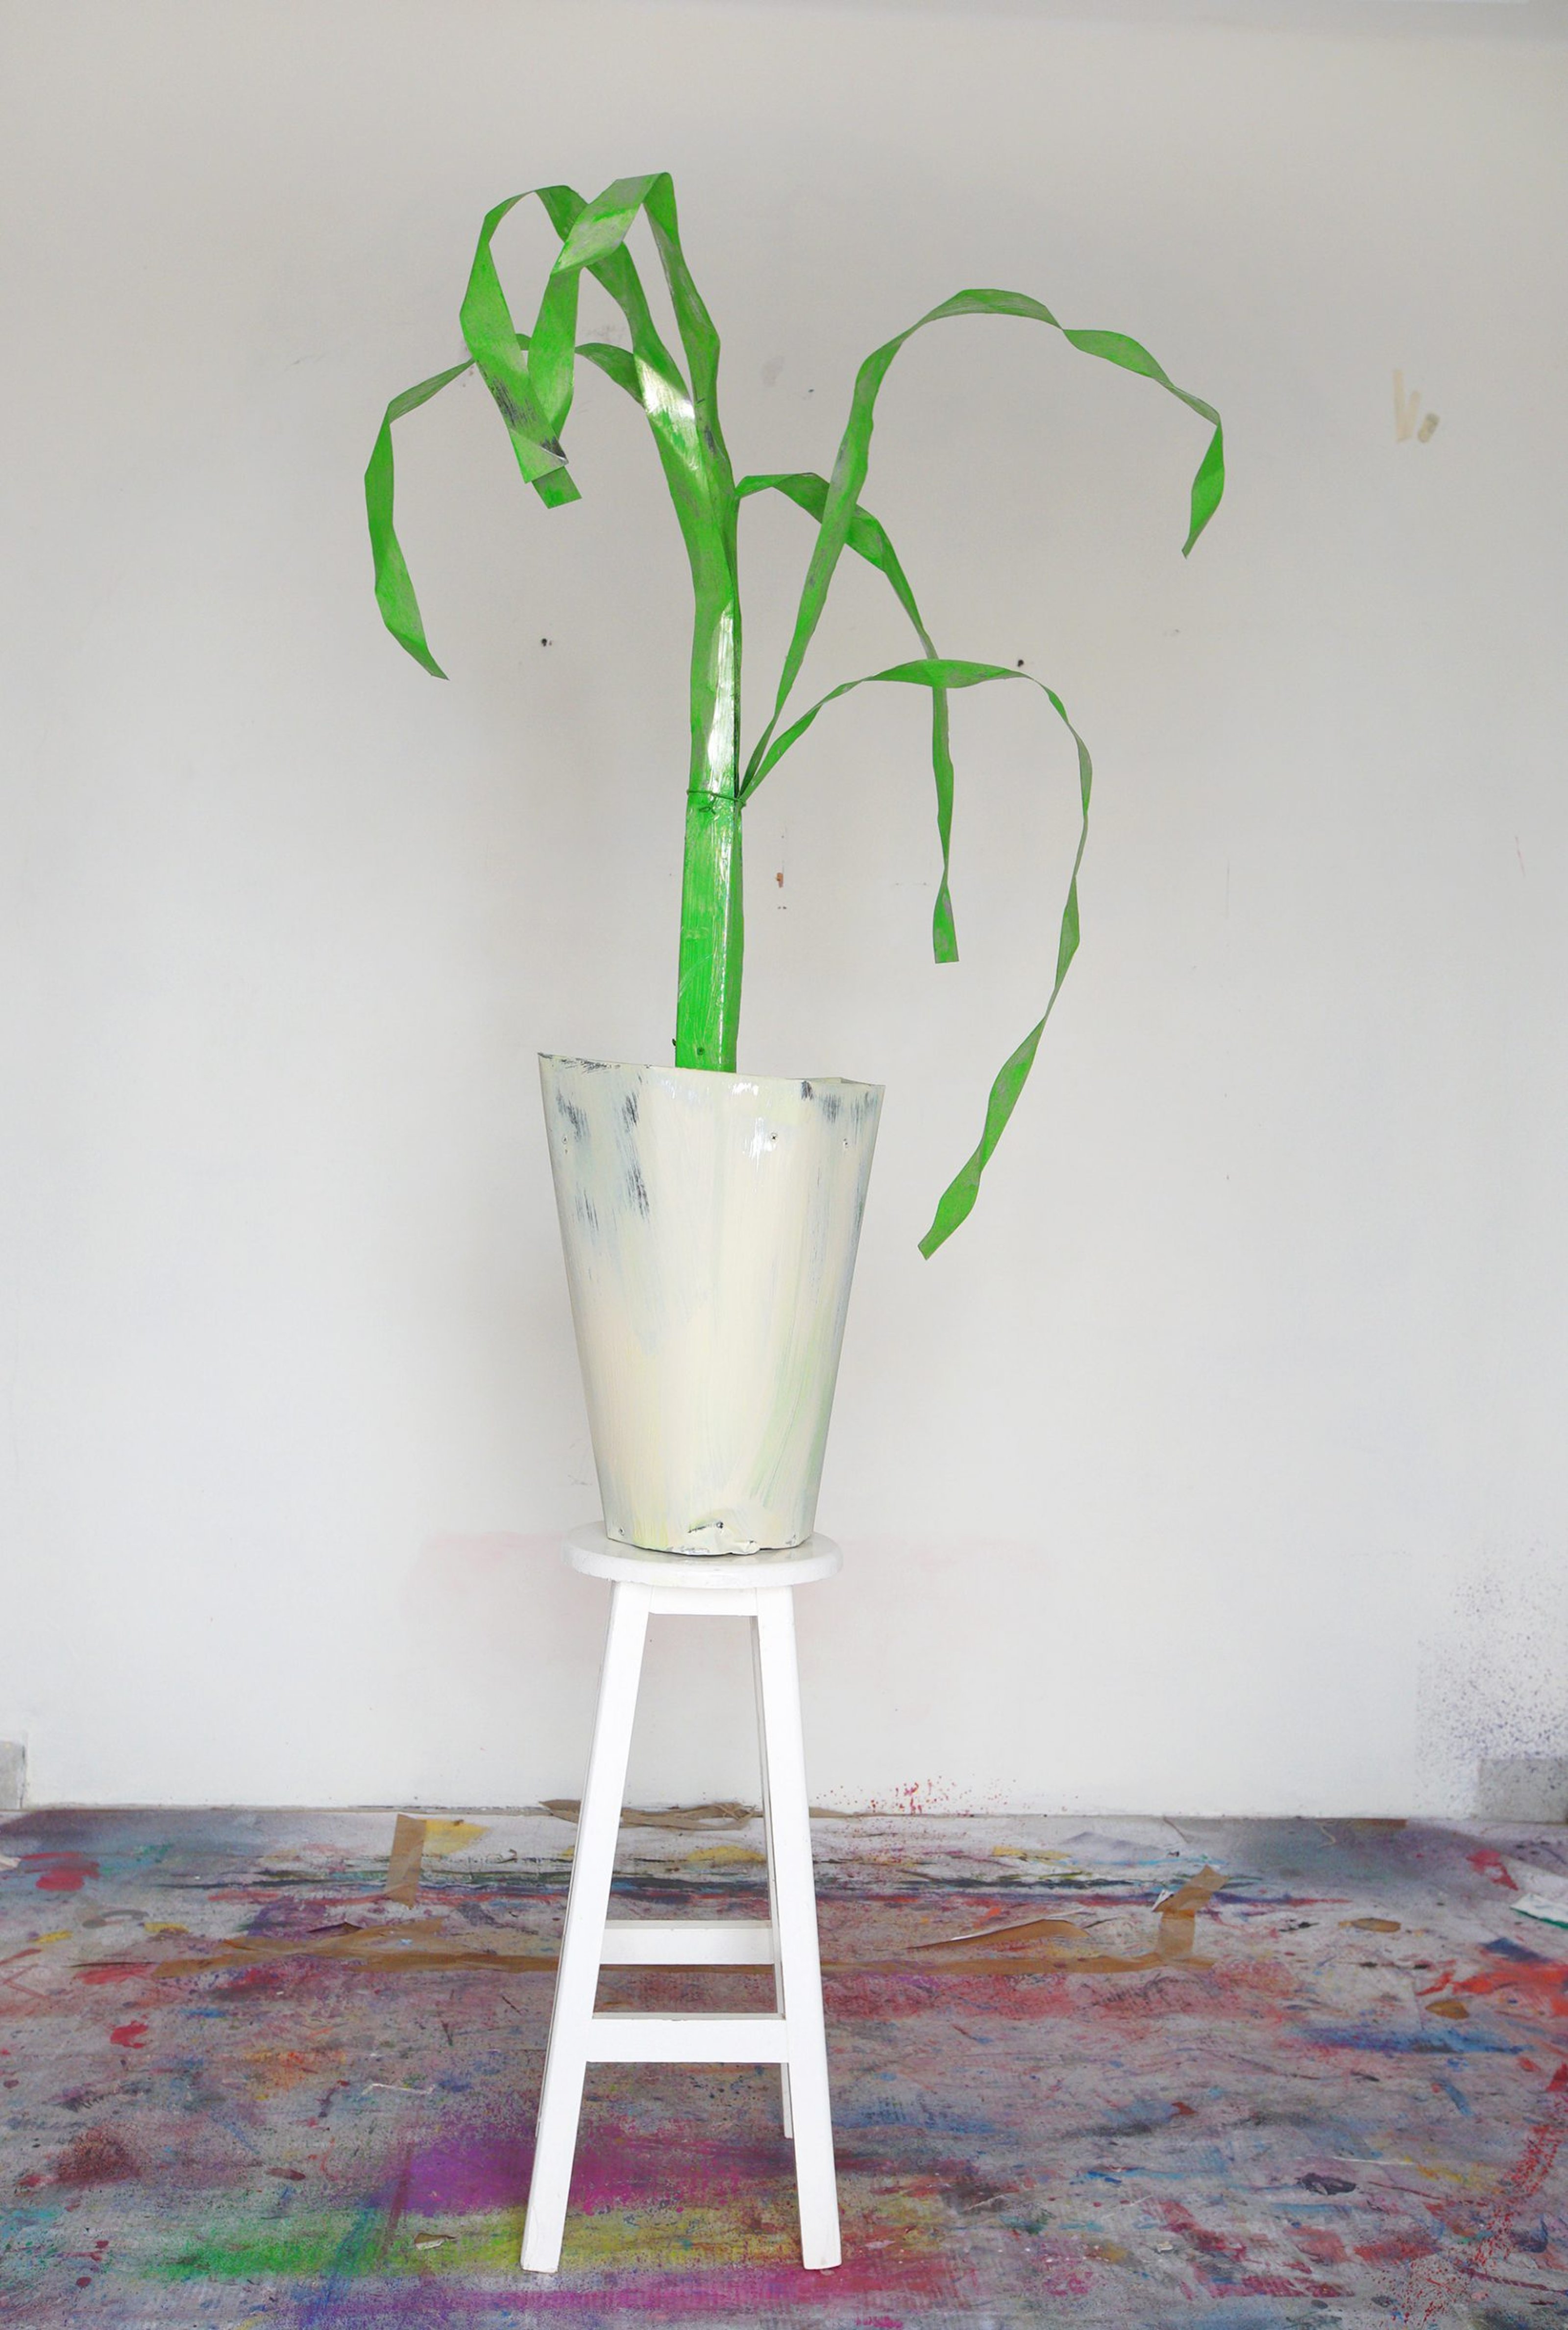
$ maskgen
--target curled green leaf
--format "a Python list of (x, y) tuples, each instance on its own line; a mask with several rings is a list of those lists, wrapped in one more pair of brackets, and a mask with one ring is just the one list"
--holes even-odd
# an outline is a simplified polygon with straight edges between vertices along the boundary
[(430, 650), (413, 584), (394, 526), (394, 463), (392, 431), (393, 423), (425, 403), (471, 368), (471, 360), (449, 368), (392, 399), (386, 409), (364, 475), (367, 519), (373, 554), (375, 596), (388, 630), (425, 669), (439, 678), (446, 676)]
[[(932, 759), (941, 871), (933, 913), (933, 955), (939, 964), (959, 960), (949, 886), (954, 772), (950, 749), (948, 691), (942, 685), (932, 684)], [(852, 515), (846, 539), (850, 549), (886, 576), (929, 658), (937, 653), (904, 572), (883, 526), (870, 513), (857, 505)], [(778, 491), (820, 522), (827, 500), (827, 481), (816, 472), (770, 473), (741, 478), (735, 488), (739, 498), (768, 488)]]
[(911, 337), (930, 324), (949, 318), (1003, 315), (1042, 322), (1060, 331), (1075, 348), (1151, 378), (1213, 424), (1214, 432), (1192, 488), (1190, 524), (1183, 554), (1190, 551), (1218, 504), (1223, 487), (1223, 432), (1218, 412), (1203, 400), (1176, 386), (1146, 348), (1125, 335), (1104, 331), (1066, 329), (1044, 305), (1022, 293), (977, 288), (955, 294), (868, 355), (857, 373), (848, 420), (840, 444), (770, 717), (747, 766), (748, 781), (764, 758), (819, 620), (837, 561), (844, 549), (867, 471), (877, 395), (895, 356)]
[(1031, 1071), (1041, 1037), (1080, 942), (1078, 881), (1086, 844), (1093, 768), (1087, 746), (1071, 721), (1060, 696), (1042, 681), (1013, 667), (950, 658), (924, 658), (838, 685), (812, 706), (773, 741), (742, 797), (743, 802), (791, 746), (806, 734), (827, 706), (864, 684), (893, 683), (952, 689), (1002, 680), (1023, 680), (1044, 693), (1072, 736), (1076, 748), (1081, 806), (1080, 832), (1060, 925), (1055, 977), (1043, 1013), (1034, 1028), (1003, 1064), (992, 1084), (980, 1140), (942, 1195), (919, 1250), (929, 1259), (972, 1211), (984, 1171), (995, 1151)]

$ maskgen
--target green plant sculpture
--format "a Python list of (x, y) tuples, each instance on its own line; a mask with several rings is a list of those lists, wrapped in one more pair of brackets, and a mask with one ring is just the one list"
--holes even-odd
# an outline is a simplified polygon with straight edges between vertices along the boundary
[[(861, 366), (831, 477), (807, 472), (733, 477), (717, 409), (718, 336), (683, 255), (672, 179), (664, 173), (617, 181), (590, 203), (562, 185), (534, 190), (561, 242), (530, 334), (516, 331), (492, 256), (495, 232), (523, 195), (500, 203), (485, 218), (458, 318), (468, 358), (397, 396), (388, 407), (364, 478), (377, 599), (389, 630), (430, 673), (444, 677), (430, 650), (393, 520), (392, 424), (476, 365), (504, 418), (522, 475), (548, 508), (579, 498), (562, 441), (581, 355), (639, 403), (651, 427), (690, 563), (696, 606), (690, 679), (691, 757), (687, 789), (675, 1047), (676, 1066), (734, 1073), (743, 957), (741, 815), (761, 783), (829, 702), (871, 681), (929, 689), (941, 874), (932, 923), (936, 961), (958, 958), (949, 879), (954, 775), (949, 743), (949, 691), (997, 680), (1034, 679), (1014, 667), (940, 657), (884, 527), (861, 505), (877, 395), (893, 359), (912, 333), (944, 318), (1006, 315), (1052, 325), (1074, 348), (1152, 379), (1214, 425), (1192, 488), (1188, 553), (1222, 498), (1224, 463), (1220, 417), (1208, 403), (1176, 386), (1140, 344), (1117, 332), (1066, 329), (1037, 299), (1001, 289), (963, 289), (873, 352)], [(760, 490), (780, 492), (815, 521), (817, 534), (770, 713), (744, 760), (741, 734), (741, 618), (737, 539), (740, 502)], [(912, 625), (921, 650), (916, 658), (843, 684), (781, 725), (841, 555), (846, 548), (883, 573)], [(1055, 980), (1043, 1013), (994, 1078), (979, 1142), (943, 1194), (920, 1250), (929, 1257), (964, 1219), (1027, 1076), (1079, 938), (1078, 882), (1091, 794), (1091, 762), (1057, 694), (1043, 689), (1076, 743), (1082, 822), (1061, 923)], [(626, 238), (639, 212), (646, 213), (665, 276), (686, 366), (684, 374), (658, 333)], [(617, 304), (628, 328), (629, 347), (576, 340), (579, 285), (586, 269)]]

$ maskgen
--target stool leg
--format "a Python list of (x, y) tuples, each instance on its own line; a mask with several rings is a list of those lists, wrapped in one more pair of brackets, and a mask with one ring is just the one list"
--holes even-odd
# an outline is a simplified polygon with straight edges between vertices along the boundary
[(841, 2255), (813, 1871), (790, 1588), (758, 1590), (756, 1625), (764, 1727), (764, 1762), (770, 1810), (780, 1964), (786, 2020), (803, 2266), (818, 2269), (836, 2267)]
[[(784, 1990), (779, 1958), (779, 1921), (775, 1878), (772, 1821), (763, 1709), (760, 1660), (757, 1623), (754, 1617), (750, 1623), (760, 1757), (761, 1806), (772, 1949), (776, 2012), (785, 2012)], [(782, 2127), (787, 2140), (793, 2134), (789, 2064), (779, 2064)]]
[(558, 2270), (631, 1734), (648, 1615), (648, 1595), (643, 1586), (616, 1583), (613, 1589), (591, 1749), (579, 1821), (541, 2100), (521, 2262), (524, 2270), (549, 2273)]

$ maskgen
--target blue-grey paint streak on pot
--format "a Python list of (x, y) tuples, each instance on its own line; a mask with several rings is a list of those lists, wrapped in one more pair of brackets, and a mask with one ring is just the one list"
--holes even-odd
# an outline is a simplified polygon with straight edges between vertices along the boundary
[(812, 1530), (853, 1270), (883, 1098), (882, 1087), (832, 1079), (770, 1079), (541, 1056), (542, 1089), (571, 1295), (607, 1530), (613, 1539), (658, 1549), (718, 1554), (799, 1544)]

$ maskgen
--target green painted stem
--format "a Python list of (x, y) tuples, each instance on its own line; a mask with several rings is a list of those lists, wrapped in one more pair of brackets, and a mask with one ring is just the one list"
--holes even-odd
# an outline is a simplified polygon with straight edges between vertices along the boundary
[[(736, 529), (737, 498), (726, 459), (707, 497), (689, 514), (684, 527), (696, 606), (690, 681), (691, 752), (687, 791), (678, 968), (675, 1066), (734, 1075), (743, 965), (743, 904), (740, 753), (741, 610), (737, 577)], [(717, 435), (716, 412), (710, 403), (711, 426)]]
[(736, 795), (697, 791), (687, 796), (681, 919), (675, 1055), (677, 1067), (735, 1073), (743, 950), (741, 813)]

